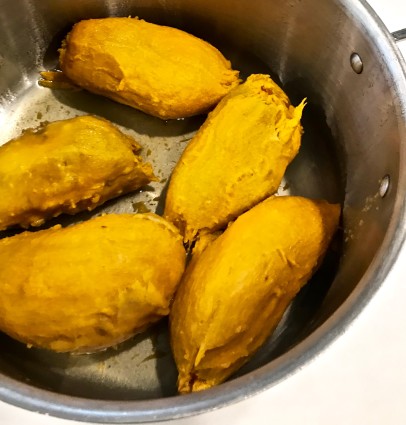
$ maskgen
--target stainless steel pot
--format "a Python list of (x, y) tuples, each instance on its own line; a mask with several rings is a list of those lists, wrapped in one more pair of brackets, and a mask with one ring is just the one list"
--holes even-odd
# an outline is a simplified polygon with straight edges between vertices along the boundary
[[(80, 114), (91, 113), (106, 117), (140, 140), (145, 147), (144, 151), (164, 179), (168, 177), (187, 141), (202, 122), (202, 118), (165, 122), (85, 92), (51, 91), (37, 86), (38, 71), (57, 66), (57, 46), (73, 23), (81, 19), (111, 15), (138, 16), (152, 22), (179, 27), (213, 43), (246, 75), (259, 72), (271, 73), (282, 84), (295, 104), (304, 96), (309, 99), (303, 121), (305, 131), (301, 152), (289, 168), (280, 192), (339, 201), (343, 204), (342, 232), (320, 271), (294, 302), (276, 332), (254, 359), (237, 375), (219, 387), (196, 394), (177, 396), (175, 391), (176, 371), (169, 351), (165, 322), (113, 350), (86, 356), (58, 355), (26, 347), (0, 334), (0, 399), (25, 408), (81, 421), (126, 423), (155, 421), (191, 415), (237, 401), (278, 383), (340, 335), (384, 282), (405, 241), (406, 137), (406, 85), (405, 66), (391, 36), (364, 1), (348, 0), (222, 0), (172, 0), (104, 0), (59, 1), (0, 0), (0, 117), (2, 126), (1, 143), (15, 136), (24, 128), (38, 125), (40, 121), (60, 119)], [(148, 190), (118, 200), (97, 211), (134, 211), (141, 204), (161, 212), (165, 187), (157, 184)], [(82, 214), (77, 219), (86, 219), (90, 214)]]

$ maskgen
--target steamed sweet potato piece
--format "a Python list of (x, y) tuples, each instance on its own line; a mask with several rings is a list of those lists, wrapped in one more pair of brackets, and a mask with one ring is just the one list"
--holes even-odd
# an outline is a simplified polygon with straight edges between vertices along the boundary
[(186, 241), (194, 240), (200, 233), (208, 233), (222, 228), (239, 215), (276, 191), (284, 175), (286, 168), (296, 155), (300, 146), (302, 128), (300, 123), (304, 102), (295, 108), (291, 105), (287, 96), (271, 79), (268, 75), (251, 75), (245, 83), (232, 90), (216, 107), (184, 151), (171, 177), (166, 200), (164, 216), (179, 228), (184, 235)]
[(60, 352), (71, 351), (88, 352), (116, 344), (128, 338), (169, 313), (169, 305), (184, 270), (185, 254), (181, 237), (175, 227), (157, 215), (151, 214), (109, 214), (66, 228), (55, 227), (37, 232), (25, 232), (18, 235), (0, 240), (0, 330), (27, 344)]
[(85, 20), (77, 23), (67, 37), (60, 50), (60, 66), (64, 74), (72, 81), (86, 90), (96, 93), (163, 119), (182, 118), (206, 112), (218, 103), (220, 99), (239, 83), (238, 72), (231, 69), (231, 65), (218, 50), (208, 43), (183, 31), (174, 28), (152, 24), (136, 18), (123, 17)]
[(140, 150), (140, 145), (133, 139), (121, 132), (108, 121), (91, 116), (83, 116), (48, 124), (35, 131), (29, 130), (19, 137), (0, 147), (0, 230), (17, 225), (25, 228), (40, 225), (46, 220), (62, 213), (73, 214), (83, 210), (92, 210), (106, 201), (119, 195), (135, 190), (156, 179), (153, 173), (151, 165), (143, 162), (136, 152)]
[(181, 393), (203, 390), (221, 383), (246, 362), (266, 340), (276, 327), (287, 307), (303, 285), (307, 282), (320, 264), (338, 224), (341, 207), (322, 201), (313, 201), (299, 197), (271, 197), (238, 218), (226, 231), (192, 259), (179, 286), (170, 315), (171, 344), (179, 373), (178, 388)]

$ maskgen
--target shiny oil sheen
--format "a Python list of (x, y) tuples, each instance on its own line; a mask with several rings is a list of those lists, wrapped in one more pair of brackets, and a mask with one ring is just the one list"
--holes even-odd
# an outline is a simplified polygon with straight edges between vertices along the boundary
[(275, 333), (250, 363), (226, 383), (205, 392), (182, 396), (176, 395), (176, 371), (168, 343), (167, 327), (165, 322), (114, 349), (90, 355), (78, 356), (56, 354), (24, 346), (0, 334), (0, 399), (25, 408), (83, 421), (124, 423), (171, 419), (194, 414), (234, 402), (278, 383), (340, 335), (376, 292), (394, 263), (405, 239), (406, 139), (406, 89), (405, 66), (390, 35), (364, 1), (274, 0), (198, 0), (52, 1), (0, 0), (0, 101), (1, 143), (40, 123), (90, 113), (109, 119), (145, 146), (142, 155), (151, 163), (162, 182), (152, 184), (144, 190), (109, 203), (96, 211), (57, 221), (66, 224), (106, 212), (134, 212), (140, 206), (162, 213), (167, 181), (173, 168), (185, 146), (205, 118), (201, 117), (166, 122), (83, 91), (49, 90), (38, 86), (39, 71), (57, 68), (57, 50), (61, 41), (74, 23), (82, 19), (110, 16), (137, 16), (155, 23), (174, 26), (201, 37), (215, 45), (245, 77), (252, 73), (268, 73), (280, 83), (296, 106), (304, 96), (309, 100), (302, 122), (305, 131), (300, 152), (289, 168), (278, 193), (322, 198), (343, 204), (342, 229), (320, 270), (294, 301)]

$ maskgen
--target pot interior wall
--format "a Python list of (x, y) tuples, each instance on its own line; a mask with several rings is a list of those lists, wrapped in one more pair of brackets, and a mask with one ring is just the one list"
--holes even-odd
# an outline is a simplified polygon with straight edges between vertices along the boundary
[[(307, 96), (307, 104), (303, 118), (304, 134), (301, 151), (289, 168), (279, 193), (300, 195), (343, 203), (342, 227), (321, 269), (295, 300), (275, 334), (258, 354), (239, 374), (244, 374), (280, 356), (302, 341), (329, 318), (356, 289), (383, 242), (394, 207), (399, 171), (400, 136), (390, 77), (376, 46), (363, 27), (351, 21), (349, 10), (335, 1), (323, 2), (316, 0), (236, 0), (117, 1), (54, 1), (2, 0), (0, 20), (0, 79), (2, 143), (19, 134), (23, 128), (36, 126), (42, 122), (88, 113), (96, 114), (111, 120), (140, 141), (152, 154), (147, 159), (160, 168), (161, 177), (168, 178), (171, 170), (190, 137), (203, 121), (202, 117), (170, 122), (164, 122), (85, 92), (53, 91), (37, 86), (38, 71), (57, 67), (57, 49), (62, 38), (77, 20), (111, 15), (136, 16), (152, 22), (178, 27), (210, 41), (226, 55), (245, 77), (251, 73), (270, 73), (284, 88), (295, 105)], [(175, 394), (176, 371), (169, 349), (165, 320), (148, 332), (106, 352), (82, 356), (60, 355), (29, 348), (1, 334), (0, 372), (6, 376), (60, 393), (88, 398), (118, 400), (151, 399)], [(133, 211), (136, 202), (142, 202), (152, 210), (162, 211), (163, 196), (157, 200), (164, 186), (157, 185), (152, 192), (135, 194), (111, 203), (91, 214), (80, 214), (77, 219), (81, 220), (105, 211)], [(355, 51), (361, 56), (364, 66), (362, 74), (355, 73), (350, 64), (350, 57)], [(385, 197), (378, 195), (381, 179), (390, 175), (391, 186)], [(55, 222), (71, 223), (72, 219), (62, 219)]]

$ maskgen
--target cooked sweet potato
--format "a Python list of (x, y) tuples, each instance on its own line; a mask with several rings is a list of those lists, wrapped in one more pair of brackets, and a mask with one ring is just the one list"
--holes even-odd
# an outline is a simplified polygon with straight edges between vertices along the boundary
[(73, 214), (83, 210), (92, 210), (107, 200), (139, 188), (155, 178), (150, 164), (143, 162), (136, 152), (140, 150), (140, 145), (134, 140), (121, 132), (106, 120), (90, 116), (82, 116), (71, 119), (50, 123), (35, 131), (27, 131), (20, 137), (11, 141), (0, 147), (0, 231), (15, 225), (25, 227), (41, 225), (44, 221), (63, 213)]
[(238, 72), (231, 69), (231, 65), (218, 50), (208, 43), (183, 31), (174, 28), (152, 24), (136, 18), (124, 18), (87, 19), (77, 23), (67, 37), (60, 50), (60, 67), (64, 74), (80, 87), (164, 119), (182, 118), (206, 112), (219, 102), (228, 91), (239, 83)]
[(178, 227), (185, 236), (185, 241), (194, 240), (199, 233), (211, 232), (221, 228), (247, 210), (276, 191), (288, 165), (296, 155), (300, 146), (302, 128), (300, 123), (304, 102), (295, 108), (291, 106), (288, 97), (271, 79), (268, 75), (251, 75), (245, 83), (232, 90), (217, 106), (191, 141), (185, 150), (172, 175), (167, 195), (164, 215)]
[(181, 237), (175, 227), (160, 217), (150, 213), (146, 214), (105, 215), (67, 228), (56, 227), (36, 232), (25, 232), (18, 235), (0, 240), (0, 330), (27, 344), (60, 352), (71, 351), (88, 352), (116, 344), (128, 338), (169, 313), (169, 305), (184, 269), (185, 255)]
[(320, 264), (338, 224), (341, 207), (322, 201), (313, 201), (299, 197), (271, 197), (238, 218), (226, 231), (192, 259), (179, 286), (170, 315), (171, 344), (179, 372), (178, 389), (182, 393), (206, 389), (222, 382), (246, 362), (264, 342), (276, 327), (286, 309), (299, 290), (309, 279)]

